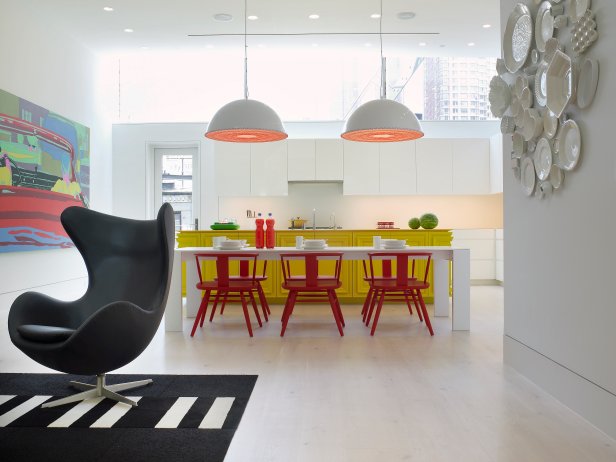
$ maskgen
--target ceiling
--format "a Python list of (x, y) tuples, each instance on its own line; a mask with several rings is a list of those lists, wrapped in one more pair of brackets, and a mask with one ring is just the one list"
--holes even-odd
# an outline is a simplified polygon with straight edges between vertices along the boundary
[[(244, 0), (23, 0), (31, 5), (40, 17), (52, 19), (53, 24), (97, 52), (122, 53), (183, 50), (190, 51), (209, 48), (238, 50), (243, 45), (244, 21)], [(469, 56), (494, 57), (500, 55), (499, 0), (383, 0), (382, 30), (384, 54), (401, 52), (422, 56)], [(380, 10), (380, 0), (247, 0), (247, 14), (259, 16), (257, 20), (246, 20), (248, 45), (273, 49), (307, 47), (322, 49), (337, 48), (379, 47), (379, 20), (369, 17)], [(226, 22), (216, 21), (213, 16), (219, 13), (231, 14), (233, 19)], [(397, 18), (399, 12), (413, 12), (414, 18), (405, 20)], [(318, 14), (320, 19), (308, 19), (309, 14)], [(115, 9), (110, 13), (102, 9), (107, 6)], [(134, 30), (130, 33), (123, 31), (127, 28)]]

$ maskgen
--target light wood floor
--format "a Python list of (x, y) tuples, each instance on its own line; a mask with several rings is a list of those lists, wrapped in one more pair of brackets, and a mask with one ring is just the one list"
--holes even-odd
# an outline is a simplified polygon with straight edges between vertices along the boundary
[[(375, 337), (371, 338), (359, 319), (359, 306), (343, 306), (347, 324), (344, 338), (339, 337), (330, 312), (325, 306), (298, 306), (284, 338), (280, 339), (280, 306), (273, 307), (273, 320), (262, 329), (255, 328), (255, 338), (249, 338), (238, 307), (232, 307), (192, 338), (188, 335), (192, 320), (187, 320), (183, 333), (166, 333), (161, 329), (148, 349), (135, 361), (117, 372), (134, 373), (226, 374), (259, 374), (259, 379), (226, 458), (228, 462), (267, 461), (296, 462), (484, 461), (545, 462), (616, 461), (616, 443), (502, 362), (503, 324), (503, 291), (502, 287), (471, 287), (471, 332), (452, 332), (450, 318), (433, 318), (435, 336), (431, 338), (425, 328), (401, 306), (386, 306)], [(4, 328), (0, 334), (0, 369), (4, 372), (48, 372), (14, 348)], [(6, 313), (14, 294), (0, 296), (0, 321), (6, 322)], [(65, 290), (56, 289), (60, 295), (71, 298)]]

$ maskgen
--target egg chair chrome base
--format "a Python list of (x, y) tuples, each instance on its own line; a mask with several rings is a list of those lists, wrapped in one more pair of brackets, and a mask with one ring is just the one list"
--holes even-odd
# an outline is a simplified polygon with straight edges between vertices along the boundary
[(96, 385), (74, 381), (70, 381), (71, 386), (84, 391), (70, 396), (42, 404), (42, 408), (54, 407), (83, 400), (100, 397), (107, 398), (133, 406), (138, 406), (137, 402), (127, 398), (115, 392), (141, 387), (149, 384), (154, 381), (150, 379), (111, 385), (106, 385), (105, 380), (105, 374), (101, 374), (97, 376), (97, 381)]

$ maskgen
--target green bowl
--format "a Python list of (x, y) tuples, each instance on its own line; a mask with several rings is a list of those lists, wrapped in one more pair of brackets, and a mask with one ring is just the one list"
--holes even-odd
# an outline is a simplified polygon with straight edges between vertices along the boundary
[(236, 230), (240, 228), (239, 224), (233, 223), (215, 223), (209, 226), (213, 230)]

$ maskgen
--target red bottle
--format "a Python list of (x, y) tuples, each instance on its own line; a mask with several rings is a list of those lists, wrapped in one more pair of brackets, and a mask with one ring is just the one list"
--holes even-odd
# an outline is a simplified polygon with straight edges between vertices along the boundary
[(264, 220), (261, 218), (257, 218), (255, 221), (256, 226), (255, 239), (255, 247), (259, 249), (265, 248), (264, 247)]
[(274, 225), (275, 221), (272, 217), (271, 219), (271, 213), (269, 217), (269, 218), (265, 220), (266, 225), (265, 238), (266, 244), (266, 248), (274, 248), (275, 246), (275, 236)]

